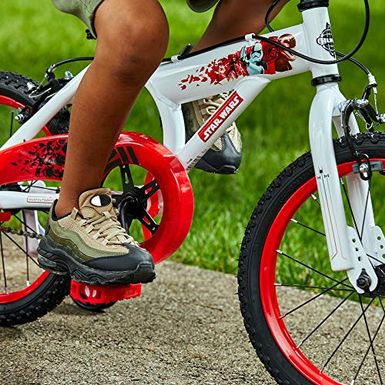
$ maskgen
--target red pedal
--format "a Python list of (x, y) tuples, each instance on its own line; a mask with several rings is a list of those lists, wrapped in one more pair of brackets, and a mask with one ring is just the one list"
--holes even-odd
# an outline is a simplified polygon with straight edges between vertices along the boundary
[(129, 299), (141, 296), (142, 286), (141, 284), (122, 285), (113, 285), (105, 286), (89, 285), (71, 280), (71, 292), (70, 294), (73, 300), (89, 305), (106, 305), (121, 300)]

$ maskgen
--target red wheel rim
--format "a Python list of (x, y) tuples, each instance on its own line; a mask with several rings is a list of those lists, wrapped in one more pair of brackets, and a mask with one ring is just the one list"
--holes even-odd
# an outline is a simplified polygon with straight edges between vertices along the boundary
[(18, 301), (34, 292), (36, 290), (41, 286), (50, 275), (48, 272), (43, 272), (31, 285), (21, 290), (6, 294), (0, 294), (0, 304), (6, 304)]
[[(331, 385), (341, 385), (342, 383), (331, 378), (314, 365), (299, 349), (287, 329), (283, 319), (282, 319), (275, 286), (278, 250), (287, 226), (294, 214), (313, 192), (317, 191), (316, 178), (314, 177), (298, 189), (289, 199), (282, 208), (275, 219), (271, 227), (265, 242), (261, 260), (261, 265), (259, 277), (260, 281), (261, 300), (265, 318), (274, 339), (288, 361), (306, 378), (314, 384)], [(338, 170), (340, 177), (344, 176), (351, 172), (354, 162), (348, 162), (338, 166)]]
[(17, 102), (11, 98), (4, 96), (0, 95), (0, 105), (4, 105), (15, 108), (23, 108), (24, 106), (18, 102)]

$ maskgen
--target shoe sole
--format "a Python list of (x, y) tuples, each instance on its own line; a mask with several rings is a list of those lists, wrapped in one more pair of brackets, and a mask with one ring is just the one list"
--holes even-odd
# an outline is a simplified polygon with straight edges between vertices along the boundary
[(138, 265), (135, 270), (119, 271), (105, 271), (92, 268), (79, 262), (63, 249), (56, 249), (51, 246), (43, 239), (40, 243), (38, 249), (38, 263), (41, 268), (51, 273), (62, 275), (70, 275), (73, 280), (93, 285), (126, 284), (148, 283), (153, 281), (156, 276), (153, 264), (148, 262), (143, 262)]
[(224, 174), (226, 175), (235, 174), (238, 172), (238, 168), (232, 165), (223, 165), (219, 168), (214, 167), (203, 158), (201, 158), (197, 164), (196, 163), (195, 168), (209, 173)]

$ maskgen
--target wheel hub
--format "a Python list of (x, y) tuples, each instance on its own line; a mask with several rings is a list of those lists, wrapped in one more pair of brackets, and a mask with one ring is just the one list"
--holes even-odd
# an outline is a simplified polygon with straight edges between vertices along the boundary
[(371, 298), (381, 297), (385, 297), (385, 264), (374, 267), (375, 271), (375, 272), (378, 278), (378, 284), (375, 290), (371, 292), (367, 290), (365, 290), (364, 296)]
[(116, 206), (118, 209), (119, 215), (119, 219), (123, 227), (129, 232), (130, 227), (133, 220), (136, 219), (142, 221), (145, 213), (147, 202), (146, 198), (144, 197), (139, 188), (135, 187), (130, 191), (125, 193), (121, 196), (116, 199)]

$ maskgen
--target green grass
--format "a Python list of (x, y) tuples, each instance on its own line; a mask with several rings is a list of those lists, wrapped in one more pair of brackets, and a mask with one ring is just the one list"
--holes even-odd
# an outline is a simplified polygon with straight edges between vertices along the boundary
[[(310, 84), (310, 74), (273, 83), (238, 120), (244, 146), (244, 155), (240, 173), (234, 176), (209, 175), (196, 170), (190, 173), (195, 193), (196, 209), (193, 227), (184, 245), (174, 256), (174, 260), (235, 274), (241, 240), (250, 215), (258, 200), (268, 185), (283, 168), (308, 149), (308, 131), (307, 127), (308, 111), (314, 92)], [(38, 80), (42, 79), (43, 72), (51, 63), (73, 56), (92, 55), (95, 43), (84, 39), (83, 26), (79, 20), (56, 11), (49, 0), (29, 1), (19, 0), (0, 2), (0, 70), (19, 72)], [(204, 30), (210, 18), (210, 14), (199, 15), (190, 12), (181, 0), (163, 0), (163, 4), (170, 20), (171, 32), (169, 54), (177, 53), (187, 42), (195, 42)], [(331, 13), (337, 48), (346, 52), (354, 46), (362, 30), (363, 16), (363, 6), (361, 1), (350, 2), (339, 0), (332, 0)], [(385, 82), (385, 51), (382, 47), (385, 43), (385, 30), (383, 26), (385, 10), (379, 0), (372, 2), (372, 25), (368, 39), (357, 58), (368, 64), (379, 82), (381, 92)], [(146, 133), (160, 139), (160, 132), (158, 114), (150, 96), (143, 91), (128, 122), (128, 129)], [(365, 76), (350, 64), (343, 64), (341, 70), (344, 80), (340, 86), (347, 97), (359, 97), (366, 83)], [(273, 25), (278, 28), (300, 22), (300, 17), (293, 1)], [(384, 92), (380, 94), (380, 105), (385, 106)], [(80, 69), (79, 64), (67, 67), (75, 72)], [(302, 240), (298, 238), (294, 246), (300, 247)]]

